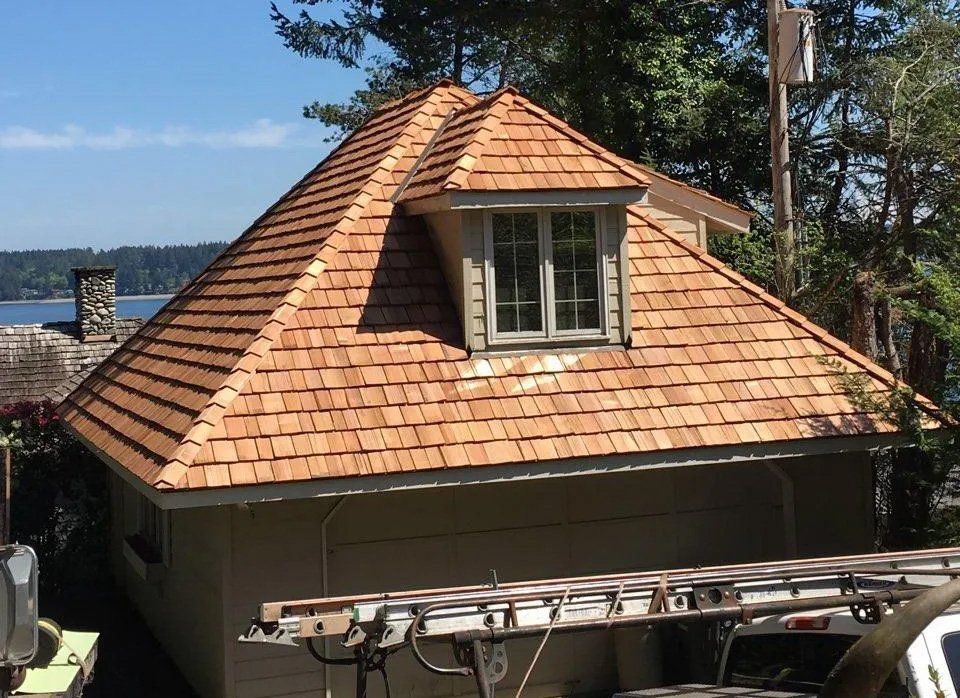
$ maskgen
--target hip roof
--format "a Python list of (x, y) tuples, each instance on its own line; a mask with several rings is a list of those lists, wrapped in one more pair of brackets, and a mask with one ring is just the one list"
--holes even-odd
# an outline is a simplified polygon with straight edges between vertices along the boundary
[[(468, 150), (488, 115), (468, 125), (479, 98), (443, 81), (382, 108), (284, 196), (62, 403), (60, 415), (90, 446), (151, 487), (164, 491), (201, 489), (666, 451), (681, 449), (891, 432), (894, 427), (852, 405), (824, 357), (865, 375), (878, 390), (892, 384), (893, 377), (633, 206), (627, 211), (633, 336), (630, 346), (613, 350), (547, 351), (483, 358), (466, 354), (454, 303), (423, 221), (390, 200), (408, 178), (405, 194), (471, 179), (442, 148), (423, 156), (440, 128)], [(585, 144), (521, 97), (507, 91), (487, 104), (487, 113), (505, 104), (502, 120), (519, 108), (549, 122), (565, 148), (584, 147), (601, 163), (617, 163), (618, 177), (644, 176), (594, 144)], [(510, 144), (510, 129), (496, 136)]]

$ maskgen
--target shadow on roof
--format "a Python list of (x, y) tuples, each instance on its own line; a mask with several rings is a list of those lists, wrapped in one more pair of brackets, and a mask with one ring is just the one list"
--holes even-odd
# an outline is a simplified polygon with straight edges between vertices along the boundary
[(396, 209), (389, 221), (373, 272), (373, 281), (363, 307), (357, 329), (357, 333), (403, 333), (403, 341), (416, 341), (409, 333), (420, 333), (462, 349), (464, 345), (463, 333), (448, 283), (444, 276), (425, 223), (418, 217), (404, 215)]

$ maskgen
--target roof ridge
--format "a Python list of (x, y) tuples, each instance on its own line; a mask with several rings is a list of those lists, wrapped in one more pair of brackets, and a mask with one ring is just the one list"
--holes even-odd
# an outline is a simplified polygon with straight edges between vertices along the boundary
[(514, 103), (517, 93), (514, 88), (507, 87), (493, 93), (473, 107), (485, 106), (489, 111), (480, 121), (471, 139), (463, 148), (451, 171), (447, 176), (441, 186), (442, 190), (462, 188), (463, 184), (492, 138), (494, 130)]
[(412, 101), (441, 87), (446, 87), (453, 86), (452, 80), (448, 78), (442, 78), (431, 84), (414, 90), (393, 99), (381, 103), (372, 110), (356, 130), (360, 128), (376, 115), (384, 111)]
[(364, 120), (360, 127), (367, 123), (372, 117), (386, 110), (394, 108), (400, 105), (416, 99), (441, 88), (446, 88), (464, 95), (471, 95), (476, 97), (475, 93), (457, 84), (450, 77), (443, 77), (431, 84), (419, 89), (414, 90), (394, 99), (382, 103), (375, 108), (370, 113)]
[(593, 142), (589, 137), (575, 129), (571, 125), (547, 111), (522, 95), (517, 93), (516, 103), (531, 113), (539, 117), (568, 137), (589, 150), (596, 156), (618, 169), (621, 173), (638, 181), (645, 185), (649, 185), (649, 180), (644, 172), (636, 167), (635, 163), (616, 155), (607, 149)]
[(390, 198), (391, 203), (396, 203), (415, 176), (437, 141), (441, 136), (452, 119), (458, 114), (466, 110), (459, 110), (454, 106), (443, 119), (438, 127), (428, 141), (420, 154), (407, 174), (398, 186)]
[(322, 244), (320, 249), (290, 288), (219, 387), (210, 397), (194, 419), (193, 423), (151, 483), (159, 489), (175, 488), (186, 474), (191, 464), (230, 405), (247, 384), (306, 297), (315, 287), (319, 276), (339, 250), (341, 244), (374, 197), (374, 192), (385, 184), (388, 176), (410, 146), (417, 131), (423, 127), (421, 115), (427, 117), (433, 114), (441, 100), (439, 91), (431, 87), (431, 92), (419, 109), (411, 116), (392, 147), (383, 155), (372, 170), (372, 174), (354, 198)]
[(382, 104), (369, 114), (360, 125), (355, 128), (344, 138), (312, 168), (306, 173), (269, 207), (262, 213), (219, 253), (192, 279), (178, 293), (173, 295), (155, 314), (159, 314), (171, 301), (188, 292), (212, 267), (219, 259), (229, 252), (240, 242), (246, 234), (257, 227), (264, 219), (270, 215), (322, 168), (349, 142), (353, 136), (389, 105), (398, 106), (409, 101), (413, 101), (415, 97), (430, 93), (440, 87), (447, 86), (460, 92), (473, 95), (473, 93), (457, 86), (448, 78), (442, 78), (432, 85), (407, 94), (402, 97)]
[[(858, 366), (873, 377), (890, 386), (905, 385), (892, 374), (867, 357), (861, 354), (800, 313), (788, 306), (785, 302), (769, 293), (759, 286), (753, 283), (702, 248), (691, 243), (651, 215), (644, 212), (634, 205), (632, 209), (652, 228), (715, 271), (734, 283), (747, 293), (753, 296), (782, 316), (792, 324), (806, 331), (816, 340), (838, 351), (845, 359)], [(917, 403), (931, 415), (939, 419), (939, 410), (933, 402), (925, 396), (916, 393)]]

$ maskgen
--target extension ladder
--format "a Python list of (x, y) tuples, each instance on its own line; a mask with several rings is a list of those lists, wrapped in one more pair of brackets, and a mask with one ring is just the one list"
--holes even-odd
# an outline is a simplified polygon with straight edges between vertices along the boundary
[[(506, 672), (506, 640), (560, 633), (675, 622), (716, 621), (750, 622), (753, 618), (805, 610), (849, 607), (860, 622), (879, 623), (884, 606), (907, 601), (933, 586), (960, 575), (960, 548), (941, 549), (593, 576), (501, 584), (494, 579), (486, 585), (264, 603), (240, 641), (296, 645), (305, 639), (312, 654), (321, 661), (332, 661), (319, 654), (313, 644), (315, 638), (339, 637), (343, 647), (354, 649), (359, 658), (379, 657), (378, 669), (387, 655), (407, 645), (424, 668), (438, 674), (475, 675), (481, 696), (490, 696), (492, 687)], [(436, 666), (423, 655), (422, 644), (439, 640), (452, 641), (458, 666)]]

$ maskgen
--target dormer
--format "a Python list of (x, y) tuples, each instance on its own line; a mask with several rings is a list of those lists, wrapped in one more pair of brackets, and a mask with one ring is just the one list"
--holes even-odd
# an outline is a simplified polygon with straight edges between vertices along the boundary
[(624, 318), (629, 316), (629, 298), (627, 294), (626, 205), (644, 203), (649, 180), (635, 165), (611, 154), (508, 88), (466, 109), (451, 113), (436, 133), (395, 199), (407, 213), (425, 217), (459, 308), (468, 350), (499, 350), (539, 347), (553, 348), (624, 343)]
[(508, 87), (475, 104), (448, 114), (393, 197), (408, 215), (420, 215), (427, 221), (460, 314), (467, 350), (502, 351), (537, 348), (553, 349), (626, 344), (631, 336), (626, 210), (628, 206), (650, 206), (650, 186), (657, 183), (656, 208), (680, 207), (681, 211), (667, 220), (705, 229), (706, 218), (677, 202), (676, 183), (608, 152)]

